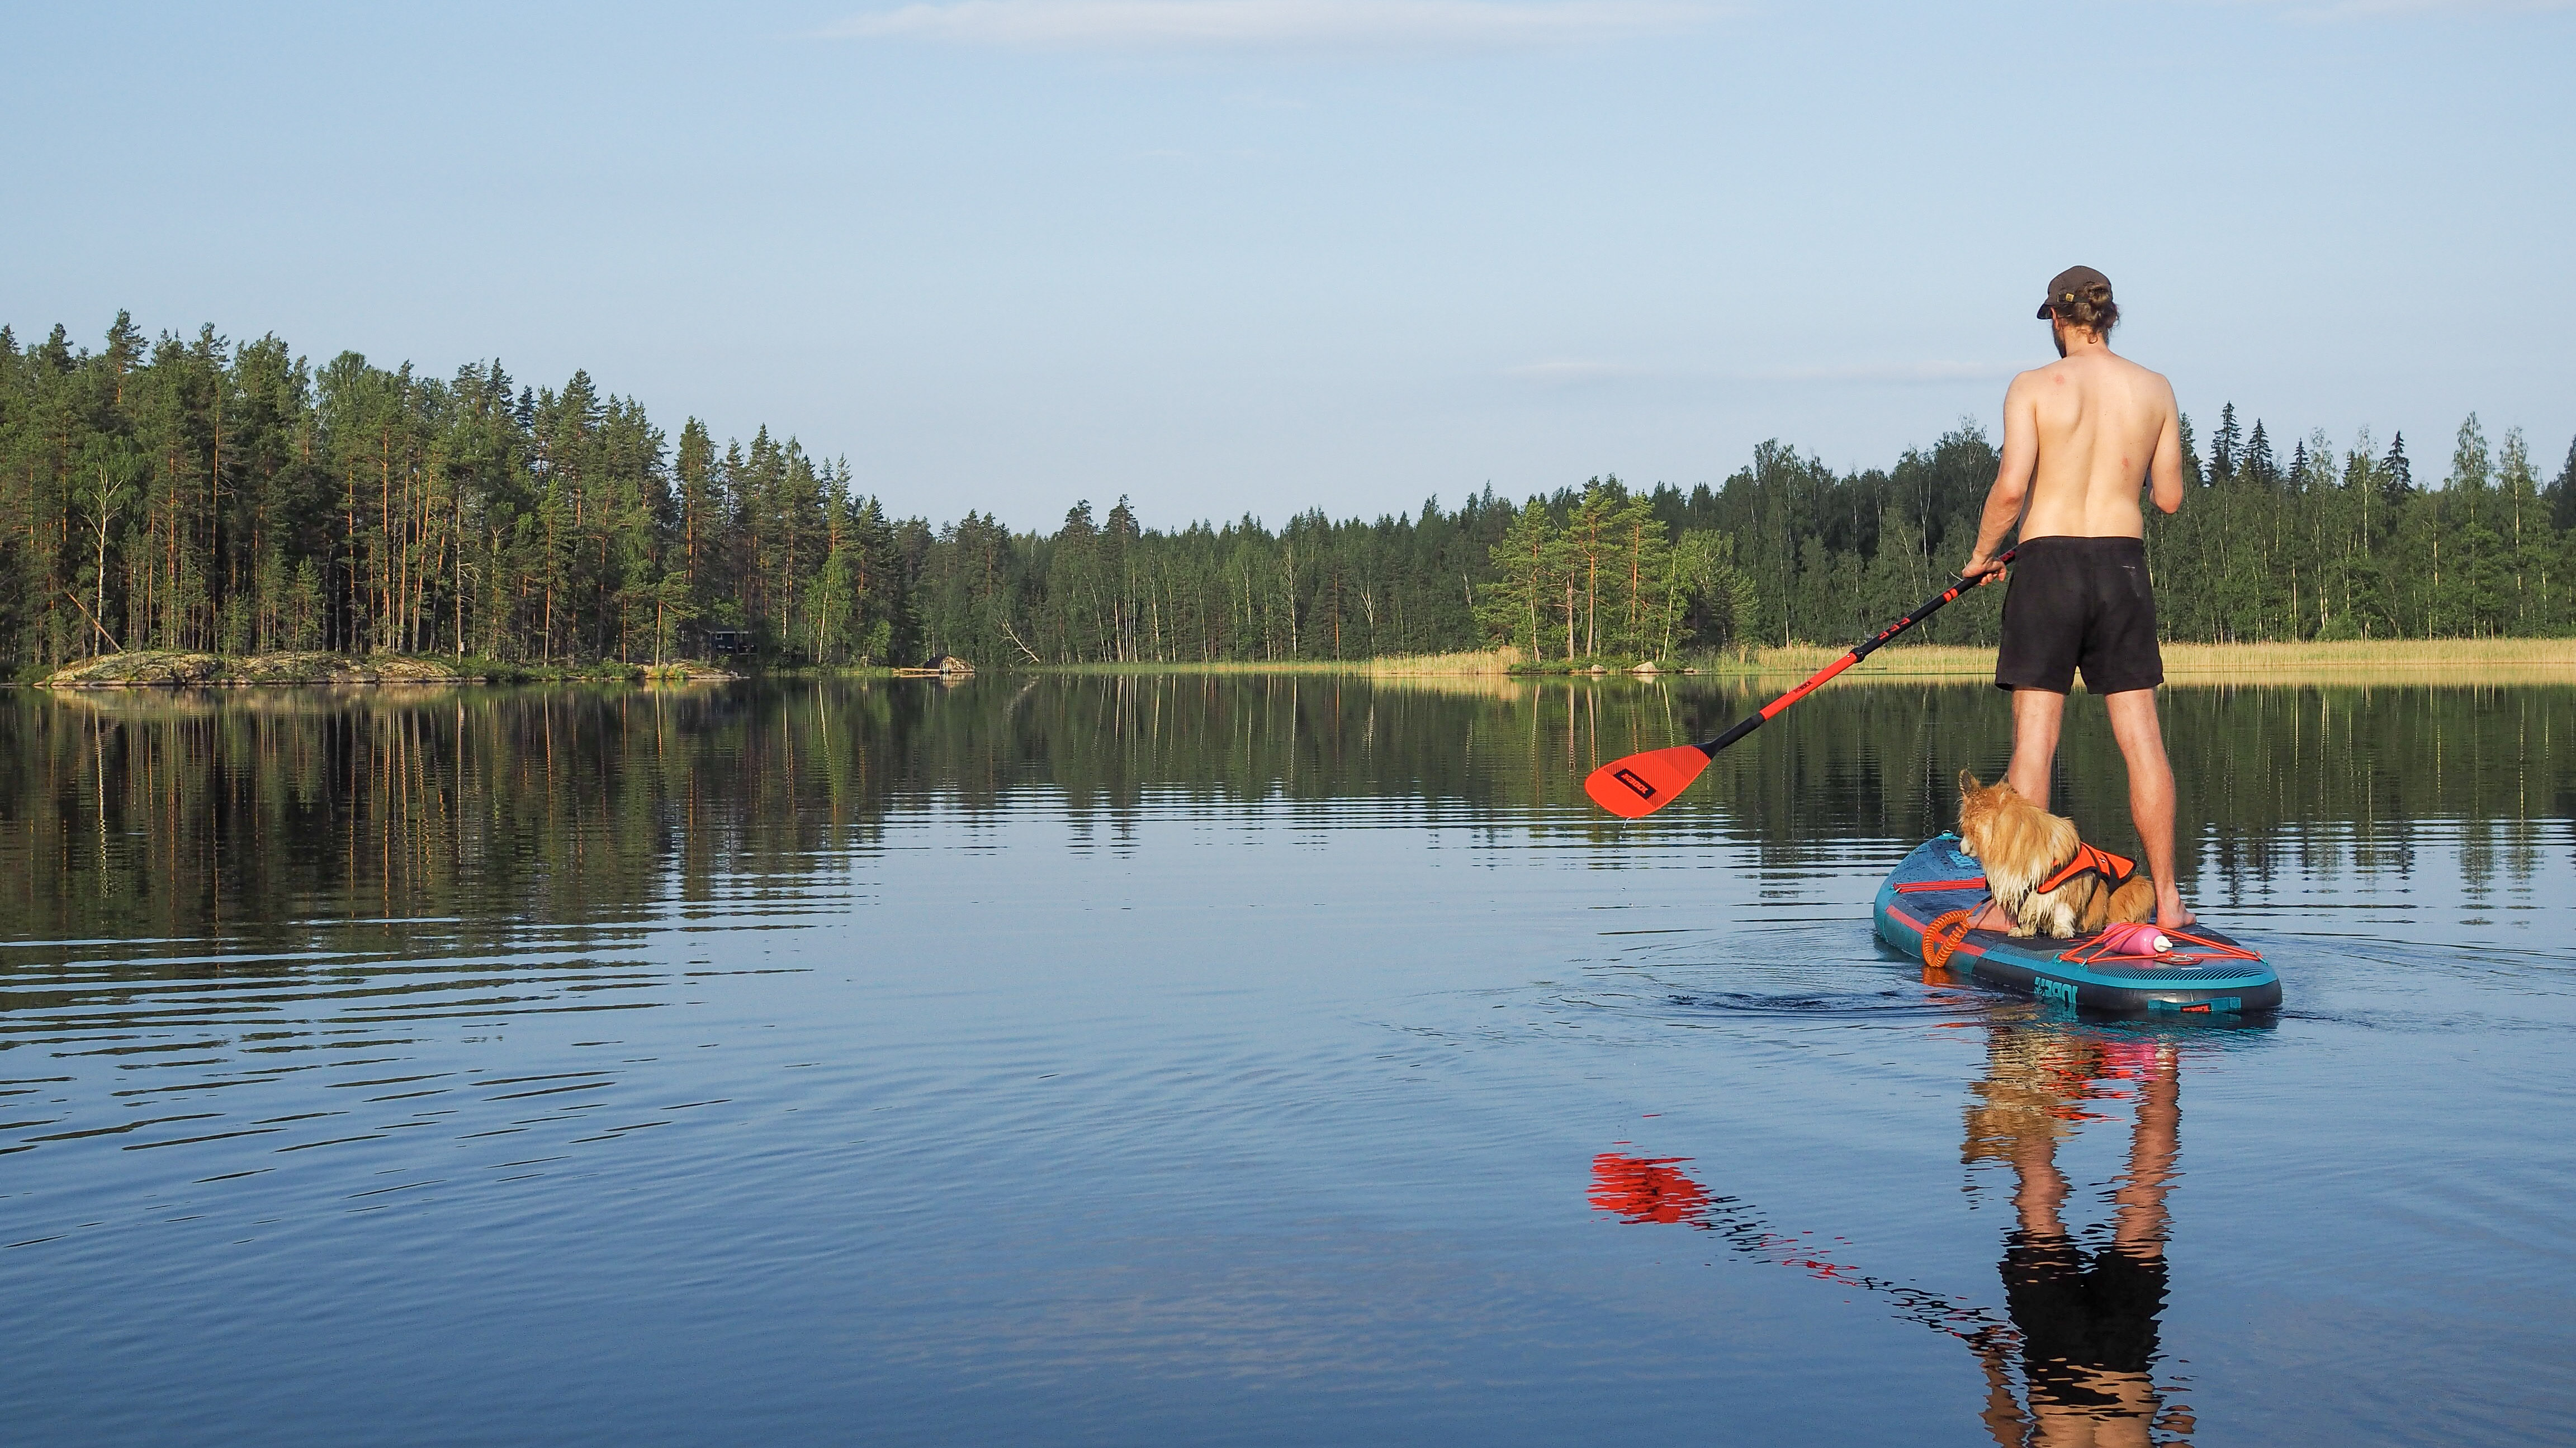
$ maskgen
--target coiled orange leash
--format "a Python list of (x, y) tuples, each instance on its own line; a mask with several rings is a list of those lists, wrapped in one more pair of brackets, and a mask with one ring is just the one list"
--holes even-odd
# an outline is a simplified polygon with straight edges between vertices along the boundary
[(1974, 909), (1953, 910), (1936, 917), (1925, 929), (1922, 939), (1922, 957), (1926, 965), (1934, 969), (1946, 969), (1952, 957), (1970, 931), (1973, 916), (1983, 908), (1982, 903)]

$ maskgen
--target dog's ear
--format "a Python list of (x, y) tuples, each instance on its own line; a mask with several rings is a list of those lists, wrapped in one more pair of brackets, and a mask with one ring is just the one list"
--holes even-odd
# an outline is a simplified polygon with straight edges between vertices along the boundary
[(1958, 784), (1963, 798), (1973, 795), (1983, 787), (1970, 770), (1962, 768), (1958, 776)]

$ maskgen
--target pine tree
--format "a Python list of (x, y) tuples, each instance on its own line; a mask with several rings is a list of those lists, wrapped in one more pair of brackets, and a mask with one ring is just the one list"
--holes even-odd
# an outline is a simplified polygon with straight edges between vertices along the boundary
[(2232, 481), (2236, 475), (2241, 435), (2232, 401), (2224, 404), (2220, 426), (2213, 438), (2210, 470), (2212, 482)]
[(1550, 657), (1558, 579), (1563, 572), (1564, 543), (1543, 500), (1534, 496), (1514, 515), (1503, 536), (1488, 550), (1494, 580), (1483, 587), (1476, 615), (1490, 640), (1519, 649), (1525, 659), (1535, 661)]
[(2393, 515), (2416, 490), (2411, 478), (2411, 464), (2406, 453), (2403, 432), (2394, 433), (2390, 448), (2380, 465), (2382, 499)]
[(683, 582), (677, 601), (682, 626), (702, 612), (716, 578), (717, 542), (724, 524), (716, 456), (709, 433), (694, 415), (685, 422), (676, 459), (679, 526), (677, 575)]

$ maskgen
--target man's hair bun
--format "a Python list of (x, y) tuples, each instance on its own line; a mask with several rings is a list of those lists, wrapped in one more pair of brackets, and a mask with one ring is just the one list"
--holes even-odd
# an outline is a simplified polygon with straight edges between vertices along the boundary
[(2118, 320), (2118, 306), (2111, 300), (2112, 290), (2107, 284), (2096, 282), (2088, 285), (2059, 291), (2052, 298), (2051, 306), (2056, 315), (2071, 325), (2083, 327), (2099, 335), (2107, 335)]

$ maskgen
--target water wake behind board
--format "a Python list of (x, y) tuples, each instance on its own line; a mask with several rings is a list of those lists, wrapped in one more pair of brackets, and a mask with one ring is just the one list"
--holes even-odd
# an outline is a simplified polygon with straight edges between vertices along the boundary
[(2040, 937), (2016, 939), (1995, 930), (1963, 930), (1964, 918), (1953, 913), (1981, 909), (1988, 897), (1979, 861), (1961, 852), (1956, 835), (1945, 833), (1917, 847), (1891, 872), (1876, 895), (1875, 932), (1892, 948), (1994, 985), (2083, 1009), (2125, 1014), (2167, 1013), (2244, 1015), (2275, 1010), (2282, 999), (2278, 977), (2256, 951), (2205, 925), (2195, 925), (2175, 950), (2154, 958), (2107, 953), (2099, 933), (2067, 939)]

